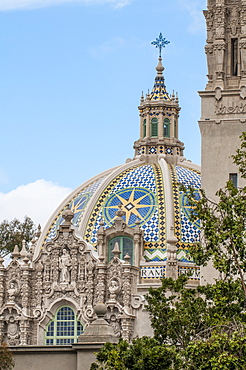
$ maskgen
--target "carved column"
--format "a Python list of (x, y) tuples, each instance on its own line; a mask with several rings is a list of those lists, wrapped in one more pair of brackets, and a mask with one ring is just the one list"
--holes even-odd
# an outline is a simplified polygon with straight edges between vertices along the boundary
[(77, 254), (77, 247), (75, 243), (73, 243), (71, 249), (71, 284), (74, 285), (76, 284), (78, 271)]
[(100, 303), (104, 303), (105, 299), (105, 285), (106, 269), (106, 265), (101, 260), (100, 262), (97, 266), (97, 284), (95, 290), (95, 300), (94, 305)]
[(98, 253), (100, 260), (102, 257), (104, 260), (107, 255), (107, 251), (104, 249), (108, 247), (106, 246), (104, 240), (105, 242), (105, 234), (104, 223), (102, 219), (99, 224), (100, 225), (99, 229), (97, 233), (97, 245)]
[(37, 263), (36, 268), (36, 302), (36, 306), (37, 308), (41, 308), (43, 292), (42, 275), (43, 269), (43, 265), (41, 260)]
[(60, 248), (58, 244), (56, 242), (52, 251), (51, 271), (52, 275), (52, 280), (55, 285), (58, 283), (59, 277), (59, 250)]
[(160, 112), (157, 118), (158, 118), (158, 135), (159, 137), (163, 137), (164, 135), (164, 128), (163, 121), (164, 115), (163, 117), (163, 112), (160, 111)]
[(141, 256), (143, 255), (142, 244), (143, 232), (140, 227), (140, 222), (138, 219), (135, 224), (136, 224), (135, 228), (134, 229), (134, 265), (138, 267), (139, 267)]
[(91, 259), (87, 265), (87, 285), (86, 283), (87, 291), (87, 305), (88, 307), (92, 307), (93, 303), (93, 299), (94, 285), (93, 281), (94, 281), (93, 271), (94, 269), (94, 265)]
[(150, 137), (151, 134), (150, 121), (149, 108), (147, 108), (148, 110), (148, 112), (146, 116), (146, 137)]
[(214, 70), (213, 72), (214, 66), (214, 60), (213, 45), (211, 44), (207, 44), (205, 47), (205, 51), (207, 58), (208, 76), (207, 74), (208, 79), (208, 83), (214, 82), (213, 81), (213, 76)]
[(129, 342), (131, 338), (132, 328), (132, 322), (131, 318), (126, 315), (122, 315), (121, 321), (122, 331), (122, 338), (127, 341)]
[(224, 58), (226, 46), (224, 41), (220, 41), (222, 42), (216, 43), (214, 45), (215, 63), (216, 67), (216, 79), (222, 81), (224, 78), (225, 73), (224, 72)]
[(176, 280), (178, 277), (178, 269), (177, 252), (177, 248), (176, 244), (178, 241), (176, 237), (174, 235), (174, 228), (172, 225), (170, 228), (170, 237), (167, 241), (167, 252), (166, 271), (166, 278), (172, 277), (172, 278)]
[(20, 326), (20, 345), (27, 345), (28, 343), (28, 329), (29, 325), (28, 320), (24, 319), (22, 321), (21, 319)]
[(4, 338), (4, 317), (2, 316), (0, 316), (0, 343), (2, 343), (4, 339), (3, 336)]
[(131, 304), (130, 306), (131, 300), (131, 266), (129, 261), (130, 259), (130, 255), (129, 257), (128, 255), (124, 257), (125, 261), (123, 264), (123, 276), (122, 281), (123, 279), (122, 286), (123, 301), (124, 307), (128, 313), (131, 313)]
[(25, 264), (21, 266), (22, 273), (21, 280), (21, 298), (23, 310), (26, 314), (27, 312), (28, 306), (30, 293), (29, 290), (29, 268), (28, 264), (29, 260), (28, 257), (24, 257), (23, 261), (24, 263)]
[(49, 257), (48, 256), (45, 260), (44, 265), (44, 289), (46, 294), (48, 294), (50, 292), (51, 286), (50, 276), (51, 268), (51, 262)]
[(245, 37), (241, 39), (239, 44), (241, 57), (241, 75), (243, 80), (245, 81), (246, 79), (246, 39)]

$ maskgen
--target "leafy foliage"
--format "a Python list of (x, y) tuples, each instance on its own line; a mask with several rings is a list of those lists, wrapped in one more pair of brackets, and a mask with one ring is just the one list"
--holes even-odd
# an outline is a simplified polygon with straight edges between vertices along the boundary
[[(216, 194), (218, 202), (214, 202), (207, 198), (205, 192), (201, 189), (201, 197), (198, 201), (194, 196), (194, 193), (191, 188), (188, 197), (191, 209), (193, 208), (192, 217), (195, 221), (198, 217), (201, 221), (203, 238), (200, 243), (195, 244), (190, 248), (190, 252), (194, 261), (199, 265), (206, 265), (210, 259), (213, 263), (214, 267), (222, 274), (224, 280), (231, 276), (240, 276), (242, 288), (246, 299), (246, 288), (244, 278), (246, 271), (246, 250), (245, 246), (246, 234), (246, 186), (240, 188), (236, 188), (231, 181), (228, 181), (224, 189), (220, 189)], [(241, 147), (233, 157), (235, 162), (239, 167), (239, 171), (242, 178), (246, 178), (246, 132), (241, 135), (242, 142)]]
[(0, 370), (11, 370), (14, 366), (14, 361), (13, 356), (11, 352), (8, 348), (6, 344), (4, 343), (3, 342), (0, 346)]
[(99, 353), (97, 355), (97, 362), (91, 365), (91, 370), (101, 370), (105, 369), (110, 370), (154, 370), (175, 369), (179, 369), (181, 363), (176, 352), (175, 347), (162, 345), (155, 339), (147, 337), (141, 337), (133, 340), (132, 344), (130, 344), (126, 341), (121, 339), (118, 344), (106, 343)]
[(0, 255), (4, 256), (13, 251), (15, 245), (21, 246), (23, 239), (27, 242), (31, 241), (34, 235), (36, 228), (33, 222), (30, 218), (26, 216), (23, 222), (21, 222), (17, 219), (10, 221), (4, 220), (0, 225)]

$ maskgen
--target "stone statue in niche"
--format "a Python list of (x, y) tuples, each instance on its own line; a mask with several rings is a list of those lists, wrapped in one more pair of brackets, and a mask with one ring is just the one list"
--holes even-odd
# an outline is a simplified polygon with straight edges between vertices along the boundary
[(113, 278), (113, 280), (112, 278), (109, 285), (109, 289), (108, 287), (110, 294), (110, 300), (115, 300), (116, 298), (116, 296), (119, 290), (119, 283), (117, 279)]
[(61, 271), (60, 276), (60, 282), (63, 283), (69, 283), (70, 281), (70, 275), (71, 259), (70, 255), (67, 249), (65, 248), (63, 248), (63, 252), (59, 259), (59, 267)]
[(121, 334), (121, 330), (120, 325), (117, 319), (116, 315), (112, 314), (114, 315), (111, 315), (110, 320), (110, 324), (113, 328), (114, 332), (116, 336), (117, 337), (119, 338)]
[(12, 315), (9, 319), (8, 324), (7, 334), (8, 342), (9, 345), (18, 345), (19, 343), (19, 334), (18, 325), (16, 322), (14, 317)]
[(8, 291), (7, 289), (8, 294), (8, 298), (10, 302), (14, 302), (16, 297), (18, 293), (18, 287), (16, 281), (12, 281), (14, 280), (10, 281)]

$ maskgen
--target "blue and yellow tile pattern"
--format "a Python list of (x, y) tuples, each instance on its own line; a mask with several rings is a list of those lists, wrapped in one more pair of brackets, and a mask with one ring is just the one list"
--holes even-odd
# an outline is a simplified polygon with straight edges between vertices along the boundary
[(77, 227), (79, 226), (87, 205), (89, 201), (105, 177), (102, 177), (78, 192), (58, 214), (52, 223), (47, 234), (45, 238), (45, 242), (48, 242), (55, 238), (58, 229), (60, 225), (64, 223), (64, 219), (62, 217), (62, 212), (66, 209), (68, 204), (70, 209), (74, 212), (74, 217), (72, 221), (73, 225)]
[(101, 219), (105, 221), (105, 228), (110, 227), (114, 221), (115, 213), (118, 208), (119, 204), (122, 204), (122, 209), (127, 213), (124, 217), (126, 222), (129, 227), (134, 227), (137, 219), (140, 221), (140, 225), (144, 232), (145, 250), (145, 257), (149, 260), (163, 260), (165, 251), (165, 237), (166, 233), (165, 226), (165, 214), (164, 197), (162, 177), (161, 171), (159, 165), (155, 164), (153, 165), (144, 165), (131, 168), (123, 172), (113, 180), (103, 192), (91, 214), (87, 227), (85, 237), (86, 240), (96, 246), (97, 240), (97, 233)]
[(173, 188), (174, 212), (174, 221), (175, 235), (178, 240), (178, 257), (179, 261), (186, 262), (192, 262), (188, 254), (189, 246), (190, 245), (199, 241), (200, 235), (200, 220), (192, 221), (191, 220), (190, 216), (191, 212), (191, 208), (188, 201), (187, 197), (179, 188), (179, 183), (183, 184), (187, 188), (191, 186), (195, 191), (195, 197), (199, 200), (200, 177), (200, 173), (194, 170), (189, 169), (185, 167), (179, 166), (169, 166), (172, 180)]

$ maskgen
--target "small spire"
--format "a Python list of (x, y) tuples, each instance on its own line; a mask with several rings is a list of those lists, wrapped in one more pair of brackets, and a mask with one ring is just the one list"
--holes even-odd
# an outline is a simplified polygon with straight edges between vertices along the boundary
[(143, 103), (144, 101), (144, 95), (142, 90), (142, 94), (140, 99), (140, 103)]
[(115, 212), (116, 216), (121, 218), (125, 215), (125, 211), (122, 210), (122, 204), (119, 204), (118, 206), (118, 210)]
[(38, 228), (38, 229), (35, 235), (36, 235), (37, 238), (39, 238), (41, 234), (41, 226), (39, 223)]
[(125, 264), (128, 264), (129, 266), (131, 258), (129, 254), (127, 253), (124, 257)]
[(74, 215), (73, 211), (69, 208), (69, 206), (67, 206), (67, 208), (63, 211), (62, 216), (65, 221), (64, 225), (65, 224), (66, 225), (70, 225), (72, 224), (71, 220), (73, 219)]
[(27, 250), (26, 249), (26, 242), (24, 239), (22, 242), (22, 248), (20, 252), (20, 256), (23, 258), (27, 256), (28, 254)]
[(156, 68), (157, 74), (158, 76), (162, 76), (164, 74), (162, 73), (164, 70), (164, 68), (162, 64), (162, 58), (160, 57), (159, 57), (158, 61), (159, 60), (158, 64)]
[(12, 253), (12, 258), (13, 256), (14, 260), (18, 259), (20, 256), (18, 245), (15, 245), (14, 249)]
[(114, 250), (113, 248), (112, 252), (114, 256), (114, 257), (118, 257), (119, 258), (120, 253), (121, 255), (121, 251), (120, 251), (118, 242), (116, 242), (114, 246)]

